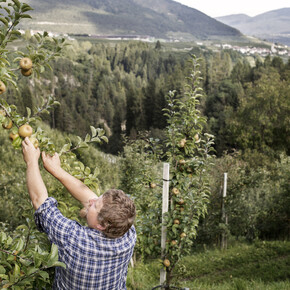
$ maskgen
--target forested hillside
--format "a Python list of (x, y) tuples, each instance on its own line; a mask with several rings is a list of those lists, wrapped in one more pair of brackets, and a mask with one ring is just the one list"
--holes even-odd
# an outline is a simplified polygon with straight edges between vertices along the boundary
[(213, 52), (209, 50), (203, 51), (196, 47), (190, 52), (177, 52), (161, 47), (159, 43), (153, 45), (140, 42), (103, 42), (91, 43), (87, 41), (73, 41), (66, 49), (65, 56), (52, 63), (54, 74), (48, 72), (40, 79), (31, 79), (29, 83), (25, 81), (20, 83), (24, 88), (22, 95), (12, 89), (7, 93), (11, 102), (17, 100), (20, 109), (24, 112), (25, 107), (36, 102), (38, 96), (48, 93), (53, 93), (62, 105), (53, 112), (48, 120), (52, 127), (82, 135), (91, 125), (104, 127), (111, 140), (104, 150), (115, 154), (122, 150), (121, 135), (136, 136), (137, 132), (144, 130), (151, 130), (153, 135), (162, 135), (159, 130), (164, 128), (166, 123), (161, 110), (166, 106), (165, 97), (169, 91), (174, 89), (181, 95), (184, 79), (188, 72), (188, 59), (191, 52), (202, 58), (201, 67), (204, 89), (207, 97), (202, 104), (202, 110), (209, 120), (209, 129), (216, 137), (216, 149), (219, 157), (227, 150), (240, 149), (246, 152), (253, 150), (271, 157), (282, 151), (289, 152), (289, 126), (287, 117), (289, 113), (289, 63), (284, 63), (278, 56), (272, 59), (269, 57), (263, 62), (257, 59), (255, 67), (251, 67), (244, 57), (235, 52), (229, 51)]

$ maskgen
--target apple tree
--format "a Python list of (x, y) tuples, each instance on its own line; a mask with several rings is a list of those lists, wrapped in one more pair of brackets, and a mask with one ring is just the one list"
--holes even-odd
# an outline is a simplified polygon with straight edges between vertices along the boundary
[[(22, 140), (28, 136), (35, 146), (51, 154), (59, 150), (63, 167), (74, 176), (80, 179), (99, 195), (98, 177), (98, 171), (90, 169), (77, 159), (75, 152), (88, 147), (90, 143), (107, 141), (104, 130), (90, 126), (91, 132), (83, 139), (77, 135), (73, 140), (69, 138), (55, 142), (50, 138), (42, 128), (42, 117), (59, 104), (52, 95), (39, 97), (35, 108), (27, 107), (25, 116), (18, 112), (17, 105), (9, 103), (5, 93), (11, 86), (18, 90), (17, 81), (21, 78), (40, 78), (44, 71), (51, 68), (49, 62), (59, 56), (66, 45), (64, 38), (58, 38), (50, 37), (47, 32), (35, 34), (26, 44), (18, 28), (19, 23), (25, 18), (31, 18), (29, 13), (32, 9), (29, 5), (18, 0), (0, 0), (0, 122), (11, 141), (12, 148), (19, 154)], [(53, 267), (58, 266), (66, 267), (58, 259), (57, 247), (50, 244), (45, 236), (37, 231), (33, 219), (33, 210), (26, 191), (13, 194), (6, 189), (0, 192), (1, 200), (13, 202), (13, 217), (19, 219), (19, 225), (12, 232), (7, 223), (1, 223), (0, 236), (0, 283), (1, 289), (7, 288), (12, 289), (41, 289), (50, 284), (53, 276)], [(49, 189), (55, 192), (54, 196), (58, 199), (61, 211), (68, 217), (78, 220), (76, 213), (78, 205), (68, 200), (65, 192), (59, 189), (57, 183), (49, 182)], [(17, 185), (26, 183), (18, 181)], [(1, 174), (5, 171), (0, 170)]]
[[(187, 79), (184, 89), (184, 93), (181, 97), (174, 91), (169, 92), (167, 99), (167, 106), (164, 110), (168, 125), (165, 130), (165, 135), (158, 140), (153, 140), (149, 138), (143, 138), (135, 142), (127, 143), (124, 152), (123, 186), (131, 195), (136, 197), (137, 211), (137, 230), (139, 234), (137, 248), (144, 256), (156, 256), (160, 254), (162, 188), (162, 173), (160, 169), (160, 163), (165, 162), (170, 163), (170, 180), (169, 211), (165, 215), (165, 224), (167, 228), (167, 237), (166, 248), (162, 254), (162, 265), (166, 270), (167, 275), (166, 286), (170, 285), (174, 273), (181, 273), (184, 269), (178, 263), (181, 257), (189, 253), (196, 235), (200, 218), (205, 215), (210, 194), (209, 177), (209, 170), (213, 156), (213, 136), (205, 132), (206, 120), (199, 110), (200, 100), (203, 96), (203, 91), (200, 84), (201, 79), (199, 68), (200, 60), (194, 56), (190, 59), (192, 69)], [(152, 183), (160, 185), (151, 187)], [(154, 171), (154, 162), (157, 169)]]

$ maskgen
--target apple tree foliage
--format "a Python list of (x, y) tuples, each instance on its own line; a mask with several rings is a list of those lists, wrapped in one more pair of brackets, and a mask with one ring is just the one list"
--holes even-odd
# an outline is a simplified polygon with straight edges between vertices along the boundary
[(213, 136), (205, 132), (206, 119), (201, 114), (199, 110), (200, 101), (203, 96), (203, 91), (200, 85), (199, 59), (193, 56), (190, 60), (192, 64), (192, 69), (184, 87), (183, 95), (179, 95), (174, 91), (170, 91), (167, 97), (167, 106), (164, 110), (168, 125), (165, 130), (165, 135), (159, 140), (153, 140), (148, 137), (126, 144), (124, 152), (124, 166), (123, 185), (124, 189), (136, 198), (137, 212), (137, 229), (139, 234), (137, 248), (144, 257), (160, 256), (160, 245), (162, 214), (162, 162), (168, 162), (170, 166), (170, 180), (169, 211), (165, 215), (165, 224), (167, 228), (167, 235), (166, 248), (162, 255), (162, 262), (166, 260), (162, 267), (166, 267), (167, 277), (166, 285), (170, 285), (173, 275), (173, 271), (180, 274), (183, 269), (178, 263), (181, 257), (189, 253), (195, 238), (200, 218), (205, 215), (210, 194), (209, 177), (209, 170), (213, 156)]
[[(46, 31), (42, 34), (36, 33), (24, 47), (24, 41), (18, 28), (19, 23), (26, 18), (31, 18), (29, 13), (32, 9), (28, 4), (15, 0), (8, 1), (2, 0), (0, 4), (0, 79), (1, 83), (0, 114), (0, 122), (7, 133), (7, 140), (9, 134), (16, 136), (11, 143), (15, 150), (15, 154), (21, 157), (21, 143), (23, 138), (17, 135), (19, 127), (24, 124), (29, 124), (33, 129), (33, 137), (37, 138), (41, 150), (51, 154), (59, 150), (63, 168), (82, 181), (99, 195), (98, 177), (98, 169), (92, 170), (77, 159), (75, 152), (88, 147), (89, 143), (107, 141), (104, 130), (91, 126), (91, 132), (83, 139), (77, 136), (74, 140), (67, 138), (62, 142), (54, 143), (40, 126), (43, 115), (59, 104), (52, 95), (38, 97), (38, 103), (34, 108), (27, 107), (25, 117), (19, 113), (15, 104), (9, 103), (5, 96), (5, 92), (12, 86), (18, 91), (17, 81), (22, 77), (19, 61), (25, 57), (31, 58), (33, 65), (33, 74), (27, 78), (38, 78), (46, 69), (50, 69), (49, 62), (58, 57), (66, 44), (65, 39), (50, 37)], [(24, 178), (25, 166), (19, 166), (18, 171), (13, 173), (0, 167), (1, 181), (0, 191), (1, 201), (13, 200), (13, 217), (19, 219), (19, 225), (11, 231), (9, 224), (1, 223), (0, 236), (0, 289), (41, 289), (50, 284), (53, 276), (53, 267), (57, 266), (66, 267), (63, 263), (59, 262), (57, 247), (50, 244), (45, 236), (37, 231), (33, 219), (33, 210), (24, 186), (25, 180), (18, 180), (14, 177), (23, 172), (22, 177)], [(55, 183), (50, 180), (48, 184), (49, 190), (54, 192), (54, 196), (58, 199), (60, 208), (67, 217), (78, 219), (75, 212), (79, 209), (77, 204), (69, 200), (66, 192)], [(11, 182), (20, 191), (17, 197), (9, 192)], [(5, 167), (9, 168), (9, 163), (13, 158), (8, 158)], [(13, 49), (15, 44), (18, 49)], [(9, 208), (11, 203), (7, 204)]]

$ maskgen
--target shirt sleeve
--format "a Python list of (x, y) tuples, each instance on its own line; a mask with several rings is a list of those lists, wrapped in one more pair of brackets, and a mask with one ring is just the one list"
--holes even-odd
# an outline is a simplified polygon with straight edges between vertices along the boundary
[(64, 217), (57, 207), (58, 203), (57, 203), (56, 199), (52, 198), (53, 197), (48, 197), (45, 201), (36, 211), (34, 215), (35, 222), (37, 227), (39, 231), (44, 232), (47, 234), (50, 241), (58, 246), (64, 246), (68, 239), (69, 235), (75, 228), (81, 226), (77, 222)]

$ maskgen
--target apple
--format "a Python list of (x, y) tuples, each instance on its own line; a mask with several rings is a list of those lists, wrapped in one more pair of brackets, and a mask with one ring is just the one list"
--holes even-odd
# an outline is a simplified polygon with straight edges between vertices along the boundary
[(199, 134), (198, 133), (194, 135), (194, 138), (197, 143), (199, 140)]
[(15, 133), (17, 134), (15, 134), (11, 132), (10, 131), (9, 137), (12, 141), (18, 137), (19, 137), (19, 134)]
[(6, 122), (2, 124), (2, 127), (5, 129), (11, 129), (13, 125), (13, 124), (12, 120), (9, 120), (9, 122)]
[(180, 192), (178, 188), (174, 187), (173, 189), (172, 187), (172, 192), (173, 194), (178, 195)]
[(178, 202), (178, 204), (182, 205), (183, 204), (186, 202), (181, 198)]
[(183, 165), (187, 162), (183, 159), (178, 161), (180, 162), (178, 163), (181, 165)]
[(171, 266), (170, 265), (170, 261), (167, 259), (166, 258), (163, 262), (163, 264), (167, 267)]
[(172, 247), (173, 246), (177, 245), (177, 241), (176, 240), (172, 240), (171, 243)]
[(182, 149), (184, 147), (186, 143), (186, 139), (185, 138), (181, 140), (179, 144), (179, 145)]
[(1, 80), (0, 82), (0, 94), (3, 94), (6, 90), (6, 86)]
[(33, 70), (32, 69), (32, 68), (28, 70), (21, 69), (21, 72), (23, 76), (30, 76), (31, 75)]
[(34, 137), (30, 136), (32, 137), (29, 137), (30, 142), (33, 144), (36, 149), (38, 148), (39, 144), (38, 140)]
[(150, 187), (153, 188), (157, 187), (156, 186), (156, 184), (154, 183), (150, 183)]
[(177, 219), (175, 219), (174, 222), (174, 224), (179, 225), (180, 223), (181, 222)]
[(32, 127), (30, 125), (26, 124), (22, 125), (20, 128), (19, 126), (18, 133), (19, 135), (24, 138), (26, 137), (30, 137), (32, 135), (33, 131)]
[(27, 57), (25, 57), (21, 59), (19, 64), (20, 64), (21, 69), (27, 71), (31, 69), (32, 67), (32, 60), (29, 58)]
[(186, 236), (186, 232), (185, 234), (184, 232), (180, 234), (181, 239), (182, 238), (185, 238)]

